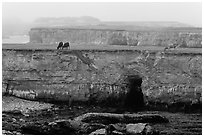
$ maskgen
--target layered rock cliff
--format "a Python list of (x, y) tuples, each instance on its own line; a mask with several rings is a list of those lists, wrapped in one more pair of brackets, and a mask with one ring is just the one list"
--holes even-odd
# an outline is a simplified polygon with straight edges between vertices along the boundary
[(70, 104), (75, 101), (86, 102), (88, 101), (106, 103), (110, 100), (116, 99), (119, 102), (127, 92), (125, 85), (127, 84), (125, 80), (126, 76), (131, 75), (139, 75), (143, 78), (142, 89), (146, 99), (146, 103), (151, 106), (162, 104), (164, 108), (175, 104), (180, 105), (184, 109), (186, 104), (200, 104), (202, 95), (202, 57), (201, 53), (188, 53), (156, 52), (149, 52), (119, 50), (111, 51), (91, 51), (87, 50), (81, 51), (67, 51), (45, 50), (3, 50), (2, 56), (3, 64), (3, 93), (7, 93), (24, 98), (36, 100), (41, 99), (55, 101), (70, 101)]
[(200, 47), (202, 46), (201, 41), (202, 43), (202, 34), (201, 29), (197, 28), (178, 28), (174, 29), (172, 28), (148, 30), (133, 30), (135, 31), (128, 30), (124, 30), (102, 29), (95, 29), (75, 28), (32, 28), (29, 33), (30, 37), (30, 42), (33, 43), (41, 43), (52, 44), (61, 41), (65, 42), (68, 41), (71, 43), (84, 44), (94, 44), (98, 45), (102, 44), (111, 45), (119, 45), (142, 46), (154, 45), (159, 46), (167, 46), (170, 44), (177, 44), (181, 46), (182, 47)]

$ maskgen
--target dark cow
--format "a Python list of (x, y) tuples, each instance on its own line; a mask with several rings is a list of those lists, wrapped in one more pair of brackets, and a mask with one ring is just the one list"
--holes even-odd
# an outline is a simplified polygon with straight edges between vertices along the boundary
[(171, 44), (167, 47), (164, 48), (164, 51), (171, 49), (175, 49), (175, 48), (179, 47), (179, 45), (175, 43), (176, 44)]
[(70, 49), (70, 45), (69, 42), (68, 42), (64, 43), (64, 44), (62, 48), (63, 50), (65, 48)]
[(63, 42), (60, 42), (57, 48), (58, 49), (62, 49), (63, 47)]

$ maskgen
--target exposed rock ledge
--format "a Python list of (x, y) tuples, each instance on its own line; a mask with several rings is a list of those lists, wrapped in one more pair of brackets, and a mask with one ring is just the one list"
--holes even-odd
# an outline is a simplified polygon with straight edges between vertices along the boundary
[(67, 119), (59, 120), (48, 123), (44, 123), (44, 125), (35, 122), (24, 125), (23, 125), (21, 129), (23, 134), (65, 134), (94, 134), (92, 135), (99, 134), (152, 134), (159, 134), (159, 132), (155, 131), (148, 123), (167, 123), (168, 119), (160, 115), (156, 114), (123, 114), (103, 113), (87, 113), (80, 116), (73, 119), (74, 120)]

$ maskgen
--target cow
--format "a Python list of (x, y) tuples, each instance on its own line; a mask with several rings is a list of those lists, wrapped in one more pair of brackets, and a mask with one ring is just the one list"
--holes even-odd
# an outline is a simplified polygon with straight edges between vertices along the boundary
[(65, 48), (70, 49), (70, 45), (69, 42), (68, 42), (64, 43), (64, 44), (62, 48), (63, 50)]
[(174, 49), (180, 46), (177, 44), (170, 44), (169, 46), (164, 48), (164, 52), (165, 51), (169, 49)]
[(62, 49), (63, 47), (63, 42), (59, 42), (57, 49)]

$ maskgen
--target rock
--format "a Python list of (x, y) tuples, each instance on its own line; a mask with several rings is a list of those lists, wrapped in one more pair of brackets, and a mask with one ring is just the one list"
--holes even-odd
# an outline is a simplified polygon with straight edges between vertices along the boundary
[(53, 122), (52, 122), (48, 124), (49, 128), (50, 128), (49, 131), (50, 133), (48, 134), (63, 135), (70, 135), (75, 134), (76, 130), (74, 128), (70, 123), (69, 120), (58, 120)]
[(13, 135), (13, 133), (9, 131), (5, 130), (2, 130), (2, 134), (5, 135)]
[[(116, 132), (121, 132), (119, 133), (118, 134), (119, 134), (126, 131), (125, 125), (119, 124), (111, 124), (106, 127), (106, 131), (107, 135), (117, 134)], [(115, 132), (114, 132), (114, 131), (115, 131)]]
[(104, 129), (99, 129), (91, 133), (90, 135), (106, 135), (106, 129), (102, 128)]
[(74, 117), (74, 121), (78, 121), (80, 123), (84, 123), (82, 122), (89, 123), (98, 123), (108, 125), (108, 124), (123, 123), (167, 123), (168, 121), (168, 119), (160, 115), (156, 114), (123, 114), (105, 113), (87, 113), (75, 118)]
[(126, 130), (127, 134), (131, 134), (135, 135), (138, 134), (142, 134), (145, 128), (146, 124), (140, 123), (138, 124), (130, 124), (126, 125)]
[(2, 114), (2, 118), (9, 116), (3, 113)]
[(25, 120), (21, 118), (21, 119), (18, 120), (21, 122), (25, 122)]
[(20, 132), (14, 131), (13, 130), (13, 134), (16, 135), (22, 135)]
[(146, 125), (144, 133), (146, 134), (144, 135), (151, 135), (158, 134), (150, 125)]
[(105, 128), (105, 125), (97, 123), (86, 123), (82, 124), (82, 125), (79, 130), (80, 134), (88, 134), (92, 133), (92, 132), (97, 130), (100, 129)]
[(20, 132), (14, 131), (13, 132), (5, 130), (2, 130), (2, 134), (5, 135), (22, 135)]
[(23, 114), (25, 117), (29, 117), (30, 115), (25, 113)]
[[(74, 120), (66, 119), (58, 120), (51, 122), (46, 122), (40, 123), (36, 122), (28, 123), (24, 124), (21, 128), (21, 130), (23, 134), (44, 135), (68, 135), (81, 134), (102, 135), (108, 134), (109, 135), (135, 134), (152, 134), (154, 133), (152, 127), (147, 124), (143, 124), (141, 123), (137, 124), (133, 124), (135, 121), (135, 123), (142, 122), (162, 122), (167, 122), (166, 119), (159, 115), (155, 114), (122, 114), (102, 113), (87, 113), (73, 119)], [(125, 125), (127, 124), (125, 123), (130, 123), (131, 122), (132, 124)]]
[(145, 123), (140, 123), (136, 124), (127, 124), (126, 127), (126, 133), (128, 134), (135, 135), (139, 135), (137, 134), (142, 135), (151, 135), (155, 133), (152, 127), (149, 125)]
[(12, 121), (14, 122), (18, 121), (14, 118), (12, 118)]
[(80, 116), (75, 118), (74, 120), (77, 121), (88, 123), (99, 123), (107, 125), (113, 123), (120, 123), (121, 120), (119, 119), (123, 118), (122, 114), (118, 114), (104, 113), (87, 113), (85, 114), (84, 114)]
[(15, 115), (22, 115), (22, 112), (19, 110), (10, 110), (6, 111), (1, 112), (3, 113)]
[(112, 130), (112, 135), (125, 135), (123, 133), (115, 130), (113, 132)]

